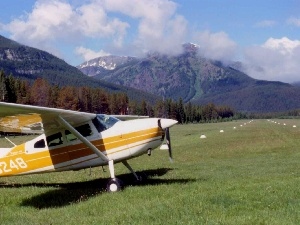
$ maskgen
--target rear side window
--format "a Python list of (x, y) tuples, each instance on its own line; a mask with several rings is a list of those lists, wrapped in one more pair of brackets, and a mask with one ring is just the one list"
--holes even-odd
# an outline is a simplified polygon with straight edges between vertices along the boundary
[(62, 135), (59, 131), (59, 133), (54, 134), (47, 137), (46, 140), (47, 138), (47, 143), (49, 147), (55, 146), (63, 144), (63, 140)]

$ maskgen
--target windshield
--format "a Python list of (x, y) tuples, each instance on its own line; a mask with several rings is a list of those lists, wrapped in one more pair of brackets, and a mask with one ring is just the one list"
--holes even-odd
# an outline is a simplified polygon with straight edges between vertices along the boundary
[(110, 115), (101, 114), (97, 114), (97, 116), (93, 119), (93, 123), (98, 131), (99, 132), (101, 132), (110, 128), (116, 123), (121, 120), (114, 117), (108, 116)]

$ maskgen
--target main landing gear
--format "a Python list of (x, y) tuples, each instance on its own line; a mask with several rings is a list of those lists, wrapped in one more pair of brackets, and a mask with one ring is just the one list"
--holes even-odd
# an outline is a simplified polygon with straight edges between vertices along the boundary
[(120, 179), (116, 178), (113, 178), (108, 182), (107, 187), (107, 191), (110, 192), (116, 192), (121, 190), (122, 188), (122, 183)]
[[(110, 160), (108, 164), (109, 165), (109, 169), (111, 178), (107, 185), (107, 188), (106, 188), (108, 192), (116, 192), (121, 190), (123, 185), (122, 181), (119, 179), (115, 177), (114, 167), (114, 163), (113, 160)], [(123, 161), (122, 163), (129, 169), (136, 179), (139, 182), (143, 180), (142, 176), (138, 176), (136, 173), (128, 163), (127, 161)]]

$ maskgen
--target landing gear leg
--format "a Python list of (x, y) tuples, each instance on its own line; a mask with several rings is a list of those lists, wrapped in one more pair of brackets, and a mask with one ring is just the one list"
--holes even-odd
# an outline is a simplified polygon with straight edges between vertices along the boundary
[(121, 180), (119, 180), (119, 179), (115, 177), (114, 168), (114, 164), (113, 160), (110, 160), (108, 164), (109, 164), (109, 169), (111, 178), (107, 185), (107, 191), (110, 192), (115, 192), (120, 191), (122, 187), (121, 184)]
[(142, 181), (143, 179), (143, 177), (142, 176), (138, 176), (137, 174), (128, 163), (127, 161), (124, 161), (122, 162), (124, 166), (125, 165), (130, 171), (134, 176), (135, 177), (137, 181)]

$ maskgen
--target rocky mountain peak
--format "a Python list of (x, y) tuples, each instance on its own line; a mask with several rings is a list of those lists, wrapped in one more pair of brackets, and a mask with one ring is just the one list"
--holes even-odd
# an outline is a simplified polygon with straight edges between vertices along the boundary
[(192, 43), (185, 43), (184, 45), (183, 43), (183, 48), (184, 52), (191, 53), (198, 53), (200, 46), (196, 44)]
[(109, 55), (108, 56), (104, 56), (98, 57), (94, 59), (87, 61), (77, 66), (78, 69), (82, 69), (88, 67), (101, 67), (106, 70), (113, 70), (118, 66), (123, 65), (121, 64), (127, 63), (132, 60), (136, 58), (132, 57), (126, 56), (121, 56)]

